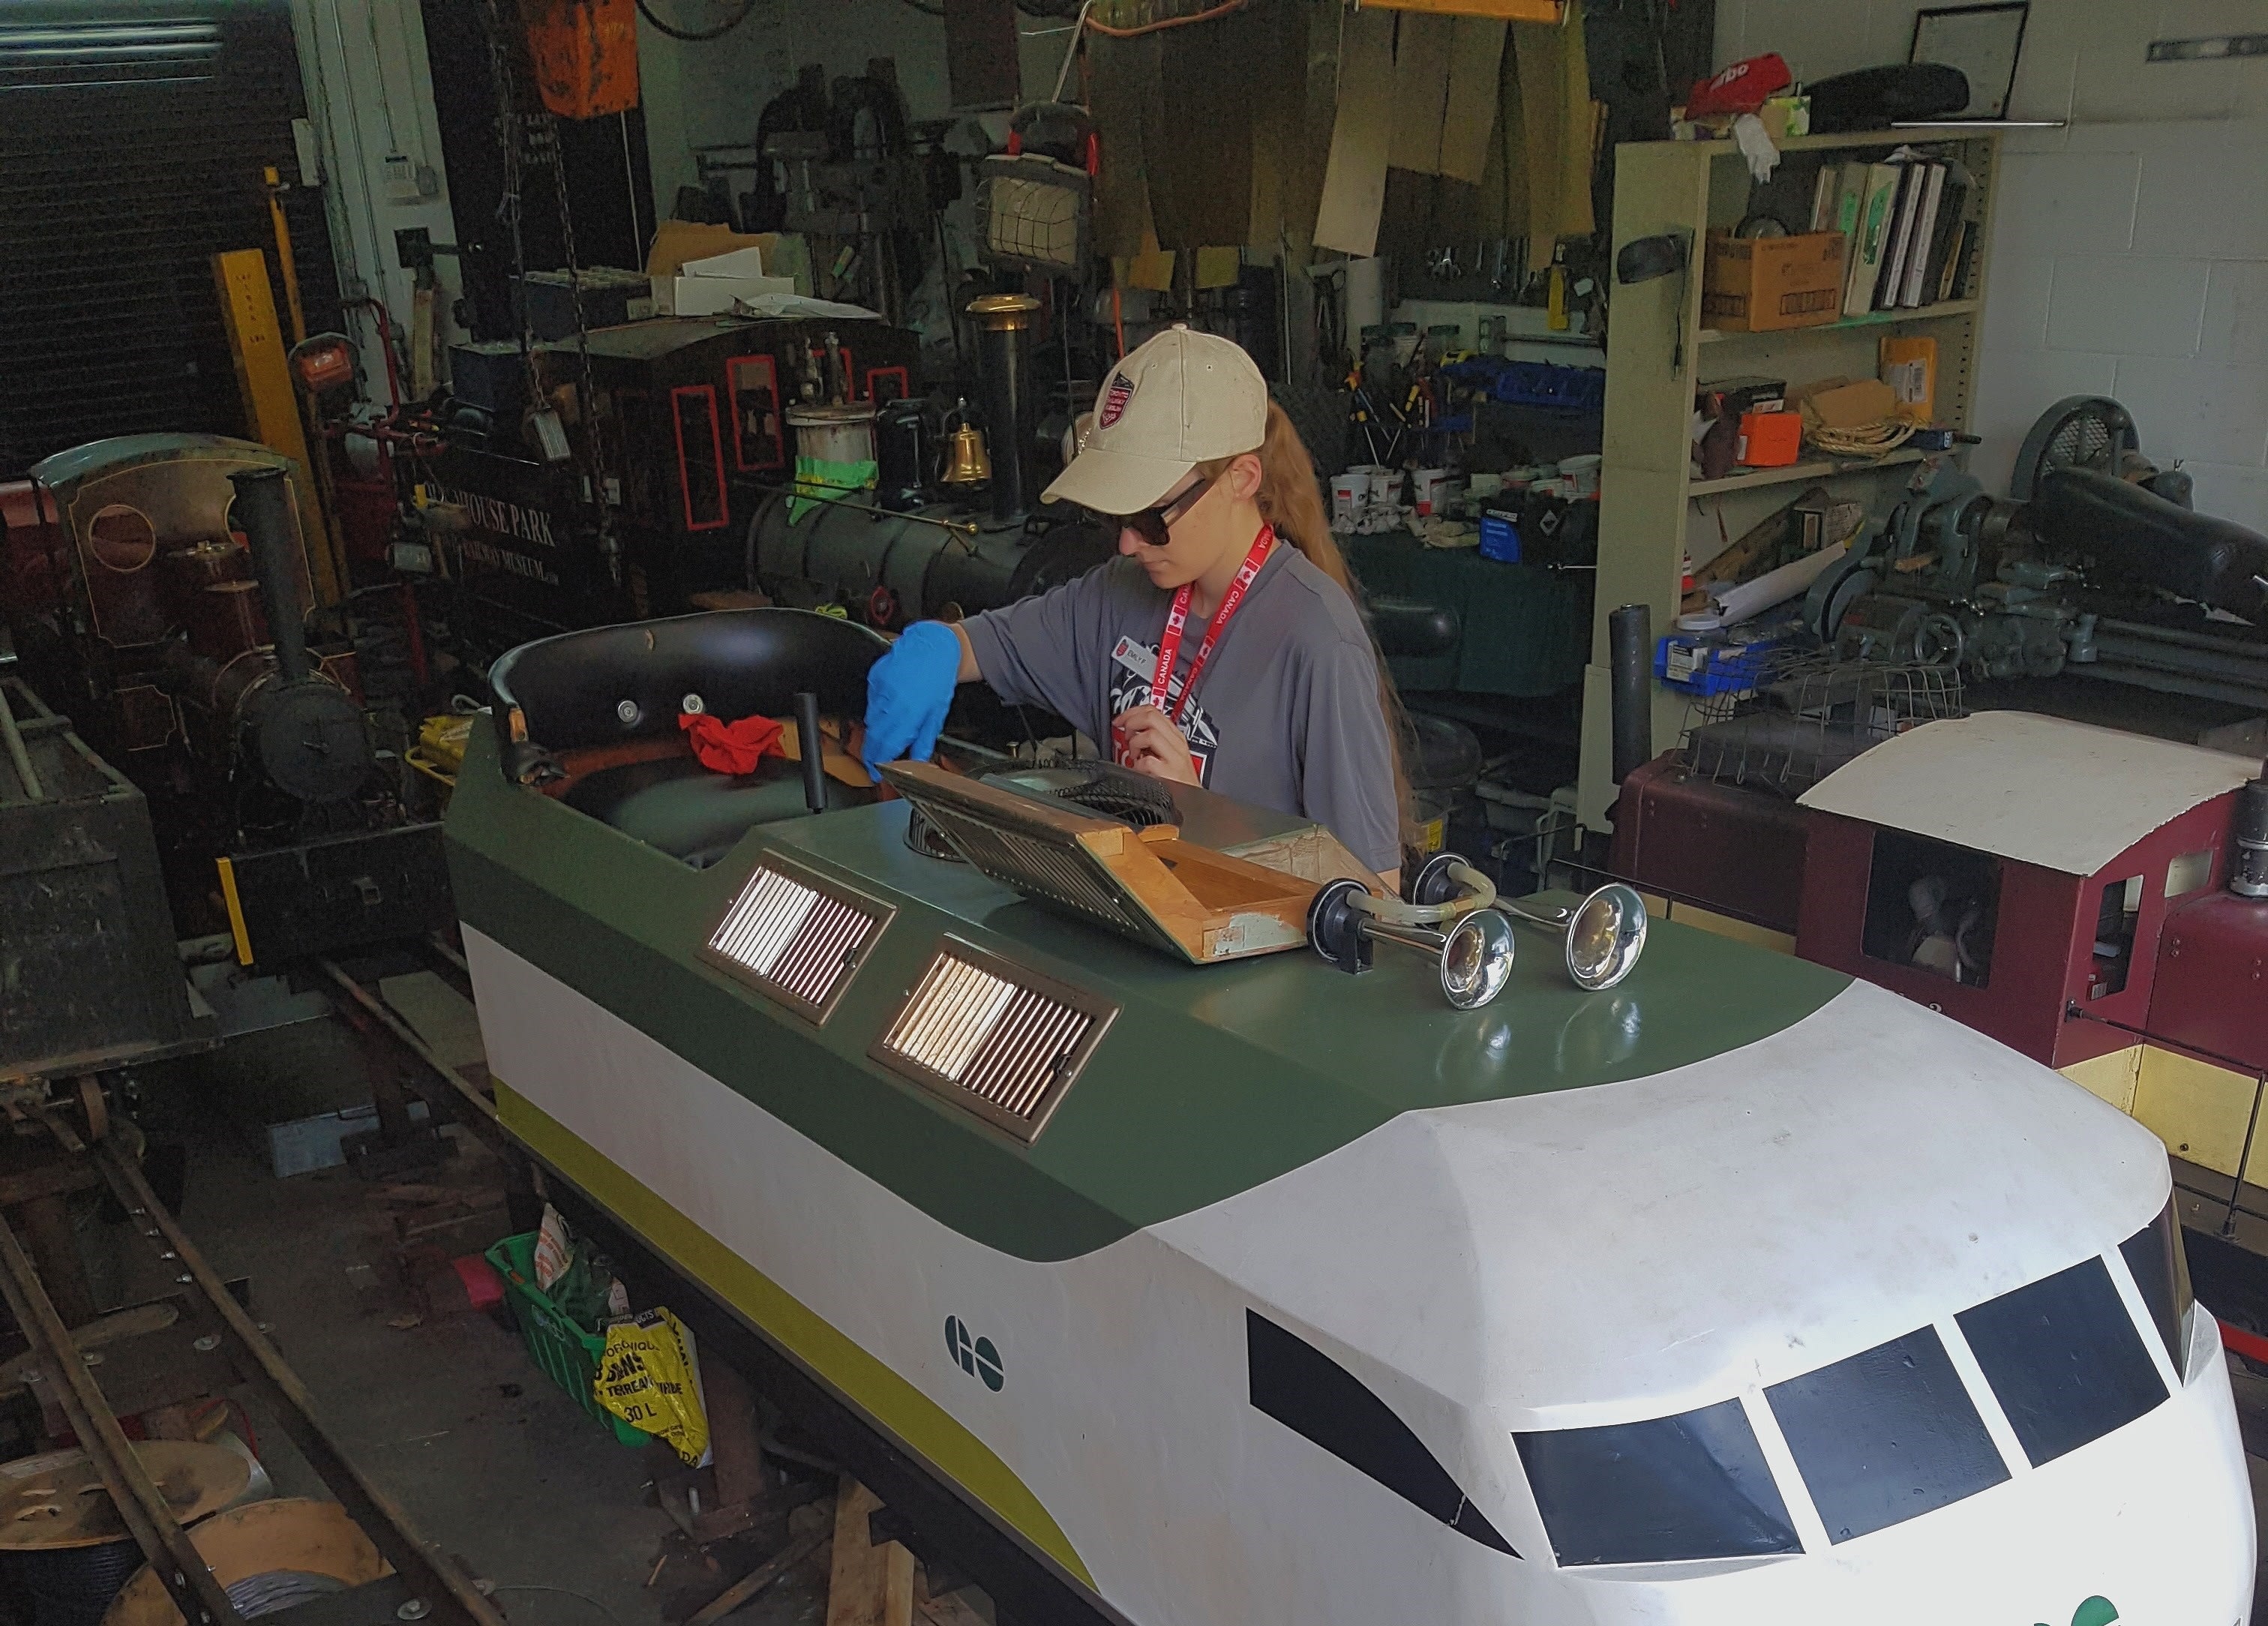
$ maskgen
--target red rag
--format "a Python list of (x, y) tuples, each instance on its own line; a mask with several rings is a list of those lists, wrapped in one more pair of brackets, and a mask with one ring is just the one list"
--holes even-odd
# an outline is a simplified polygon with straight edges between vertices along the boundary
[(763, 716), (752, 716), (729, 723), (706, 713), (680, 713), (680, 726), (689, 735), (692, 750), (703, 767), (713, 772), (738, 776), (753, 772), (761, 760), (767, 755), (785, 755), (782, 742), (784, 729), (781, 723)]

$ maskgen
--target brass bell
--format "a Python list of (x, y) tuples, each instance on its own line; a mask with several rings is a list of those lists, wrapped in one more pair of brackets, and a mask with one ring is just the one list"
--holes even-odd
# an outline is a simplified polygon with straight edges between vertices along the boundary
[(969, 486), (988, 483), (991, 476), (991, 466), (982, 430), (966, 422), (948, 437), (940, 483), (949, 486)]

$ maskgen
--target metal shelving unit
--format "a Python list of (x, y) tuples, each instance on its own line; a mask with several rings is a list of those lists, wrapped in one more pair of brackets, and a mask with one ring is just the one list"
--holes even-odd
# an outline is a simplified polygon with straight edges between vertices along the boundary
[[(1793, 466), (1700, 481), (1690, 474), (1690, 427), (1696, 391), (1707, 381), (1742, 375), (1784, 377), (1793, 386), (1828, 376), (1874, 377), (1878, 341), (1886, 331), (1915, 328), (1938, 339), (1937, 421), (1961, 430), (1968, 427), (1989, 267), (1986, 259), (1999, 141), (1993, 130), (1937, 128), (1803, 136), (1781, 143), (1783, 153), (1832, 153), (1876, 160), (1899, 144), (1957, 158), (1976, 180), (1966, 210), (1979, 226), (1979, 246), (1966, 296), (1926, 307), (1867, 313), (1811, 327), (1764, 333), (1723, 332), (1701, 326), (1702, 266), (1708, 229), (1734, 226), (1747, 213), (1753, 187), (1743, 158), (1732, 141), (1626, 143), (1617, 150), (1613, 246), (1667, 232), (1689, 233), (1692, 247), (1688, 273), (1613, 289), (1608, 336), (1600, 546), (1593, 655), (1586, 672), (1579, 807), (1584, 824), (1596, 830), (1609, 827), (1612, 799), (1606, 616), (1621, 603), (1649, 603), (1657, 635), (1675, 624), (1689, 529), (1734, 538), (1788, 499), (1798, 482), (1828, 482), (1837, 493), (1886, 506), (1894, 483), (1911, 476), (1922, 453), (1904, 449), (1879, 460), (1810, 459)], [(1653, 734), (1657, 751), (1673, 743), (1683, 721), (1686, 696), (1656, 686)]]

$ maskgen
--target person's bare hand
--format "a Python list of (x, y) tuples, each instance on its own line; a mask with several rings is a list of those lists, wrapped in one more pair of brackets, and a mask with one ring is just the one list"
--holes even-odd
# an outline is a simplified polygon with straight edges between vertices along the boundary
[(1127, 765), (1137, 771), (1165, 780), (1196, 785), (1202, 783), (1185, 735), (1161, 709), (1145, 705), (1131, 708), (1116, 717), (1116, 727), (1123, 740)]

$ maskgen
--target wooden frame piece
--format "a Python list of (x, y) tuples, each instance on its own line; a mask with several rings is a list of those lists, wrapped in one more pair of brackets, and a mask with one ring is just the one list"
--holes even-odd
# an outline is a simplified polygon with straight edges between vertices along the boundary
[(1304, 946), (1307, 911), (1317, 884), (1182, 839), (1177, 826), (1155, 826), (1138, 832), (1120, 822), (947, 773), (930, 763), (907, 761), (883, 766), (884, 777), (939, 828), (975, 868), (1013, 889), (1196, 965)]

